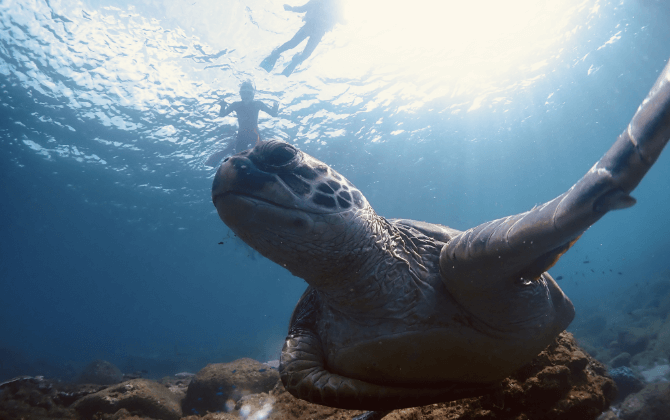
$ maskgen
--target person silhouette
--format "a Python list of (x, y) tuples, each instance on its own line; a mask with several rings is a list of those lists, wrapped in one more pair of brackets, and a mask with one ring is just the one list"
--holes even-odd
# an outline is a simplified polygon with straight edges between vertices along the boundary
[(261, 138), (258, 126), (258, 117), (261, 110), (273, 117), (277, 117), (279, 104), (275, 101), (274, 106), (271, 108), (262, 102), (254, 100), (255, 93), (255, 89), (253, 85), (250, 81), (244, 81), (240, 86), (240, 96), (242, 100), (228, 104), (223, 98), (220, 103), (221, 107), (219, 116), (224, 117), (235, 111), (238, 121), (238, 131), (235, 140), (230, 142), (225, 148), (212, 154), (207, 160), (205, 164), (209, 166), (217, 166), (221, 159), (229, 154), (234, 154), (246, 149), (260, 142)]
[(268, 72), (272, 71), (277, 60), (281, 55), (285, 51), (293, 48), (300, 44), (303, 40), (309, 37), (307, 44), (302, 52), (296, 54), (282, 72), (283, 76), (289, 76), (297, 66), (310, 56), (326, 33), (333, 29), (336, 24), (345, 22), (343, 18), (340, 0), (311, 0), (302, 6), (295, 7), (285, 4), (283, 9), (299, 13), (305, 13), (303, 20), (305, 23), (291, 39), (274, 50), (261, 62), (260, 66)]

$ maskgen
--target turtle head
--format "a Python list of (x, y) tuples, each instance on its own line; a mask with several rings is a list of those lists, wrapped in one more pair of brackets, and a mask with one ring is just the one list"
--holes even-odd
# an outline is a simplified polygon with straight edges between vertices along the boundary
[(341, 250), (351, 248), (342, 245), (355, 240), (365, 229), (366, 215), (374, 213), (364, 196), (347, 180), (328, 166), (285, 142), (272, 140), (261, 142), (251, 149), (230, 157), (219, 168), (214, 178), (212, 189), (212, 199), (221, 219), (239, 237), (263, 255), (307, 281), (334, 275), (352, 265), (353, 252), (351, 256)]

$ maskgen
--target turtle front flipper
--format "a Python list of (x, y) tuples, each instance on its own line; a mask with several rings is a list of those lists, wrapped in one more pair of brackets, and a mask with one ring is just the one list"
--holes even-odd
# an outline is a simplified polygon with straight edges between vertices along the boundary
[(384, 411), (449, 401), (492, 393), (499, 388), (499, 384), (476, 384), (448, 383), (440, 387), (414, 388), (390, 386), (375, 384), (336, 374), (328, 370), (321, 341), (316, 331), (316, 321), (319, 317), (320, 299), (317, 291), (310, 287), (303, 295), (297, 305), (292, 316), (288, 336), (283, 347), (280, 362), (280, 377), (285, 388), (296, 397), (317, 404), (338, 408), (360, 410), (375, 410)]
[(471, 296), (489, 289), (494, 295), (511, 280), (524, 282), (538, 280), (579, 237), (582, 233), (609, 211), (632, 206), (636, 201), (629, 195), (655, 162), (670, 138), (670, 62), (665, 68), (627, 127), (610, 149), (570, 190), (551, 201), (524, 213), (486, 223), (469, 230), (454, 238), (443, 247), (440, 257), (441, 274), (449, 290), (459, 300), (459, 295)]

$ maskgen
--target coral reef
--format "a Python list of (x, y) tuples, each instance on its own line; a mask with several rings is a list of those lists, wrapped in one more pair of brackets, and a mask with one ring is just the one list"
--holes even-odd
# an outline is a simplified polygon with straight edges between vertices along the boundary
[(640, 378), (636, 376), (632, 369), (624, 366), (612, 369), (609, 369), (608, 373), (616, 383), (619, 392), (618, 393), (617, 400), (622, 400), (631, 394), (639, 391), (644, 388), (644, 383)]
[(241, 398), (247, 395), (270, 391), (279, 379), (279, 373), (267, 365), (251, 359), (244, 358), (228, 363), (210, 364), (197, 373), (190, 384), (183, 404), (185, 413), (200, 413), (222, 411), (230, 411), (232, 406)]
[(134, 379), (105, 389), (96, 393), (88, 395), (78, 400), (71, 406), (85, 418), (91, 418), (98, 413), (115, 413), (121, 409), (131, 412), (138, 412), (150, 418), (162, 420), (177, 420), (182, 417), (180, 402), (176, 395), (163, 385), (146, 379)]
[[(65, 384), (32, 377), (23, 377), (0, 384), (0, 418), (33, 420), (57, 418), (62, 419), (129, 420), (149, 419), (172, 420), (180, 419), (199, 420), (265, 419), (270, 420), (348, 420), (363, 412), (337, 409), (312, 404), (295, 398), (286, 391), (278, 378), (278, 372), (269, 365), (249, 359), (241, 359), (230, 363), (209, 365), (196, 374), (180, 373), (157, 382), (146, 379), (136, 379), (113, 385)], [(606, 375), (605, 367), (578, 348), (571, 334), (564, 332), (529, 364), (502, 382), (500, 389), (493, 395), (394, 411), (385, 420), (475, 419), (510, 420), (544, 419), (549, 420), (593, 420), (608, 407), (616, 392), (614, 381)], [(650, 397), (646, 401), (658, 401)]]
[[(642, 280), (637, 281), (621, 299), (619, 303), (610, 308), (592, 308), (589, 315), (575, 321), (574, 330), (580, 345), (610, 368), (608, 372), (618, 385), (619, 395), (612, 408), (599, 419), (604, 420), (670, 419), (670, 399), (667, 388), (670, 378), (670, 283), (670, 272), (660, 274), (640, 287)], [(603, 319), (607, 323), (603, 327)]]
[(622, 404), (619, 414), (619, 418), (623, 420), (666, 420), (670, 419), (670, 382), (650, 384), (638, 393), (629, 396)]
[(119, 383), (124, 379), (121, 370), (111, 363), (103, 360), (95, 360), (87, 365), (79, 376), (79, 383), (86, 383), (106, 385)]

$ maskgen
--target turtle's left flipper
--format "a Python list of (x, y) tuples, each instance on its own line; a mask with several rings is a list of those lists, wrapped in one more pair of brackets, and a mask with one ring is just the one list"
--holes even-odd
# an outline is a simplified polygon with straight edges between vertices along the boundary
[(446, 382), (439, 386), (427, 385), (423, 388), (413, 387), (404, 387), (376, 384), (337, 374), (328, 370), (324, 349), (320, 338), (317, 333), (316, 321), (320, 318), (321, 299), (316, 289), (309, 286), (296, 306), (290, 322), (289, 333), (282, 349), (279, 368), (280, 378), (286, 390), (296, 397), (312, 403), (339, 408), (357, 410), (375, 410), (364, 414), (372, 417), (360, 417), (366, 420), (380, 419), (392, 410), (487, 395), (498, 391), (499, 383), (466, 383)]
[(470, 284), (476, 288), (495, 280), (512, 277), (537, 278), (557, 261), (560, 256), (575, 242), (584, 231), (609, 211), (632, 206), (636, 201), (629, 195), (639, 183), (658, 157), (670, 138), (670, 62), (665, 68), (627, 127), (610, 149), (570, 190), (551, 201), (524, 213), (486, 223), (462, 233), (443, 247), (440, 259), (441, 272), (447, 282), (451, 279), (470, 279)]

